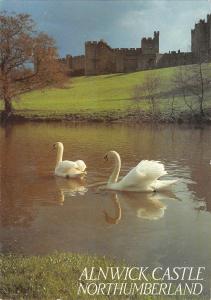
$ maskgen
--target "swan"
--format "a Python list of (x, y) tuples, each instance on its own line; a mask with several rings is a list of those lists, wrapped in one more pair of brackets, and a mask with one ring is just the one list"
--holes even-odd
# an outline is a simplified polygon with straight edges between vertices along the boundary
[(57, 142), (53, 145), (53, 149), (57, 149), (57, 153), (56, 164), (54, 173), (57, 177), (58, 176), (66, 178), (74, 178), (82, 176), (86, 174), (86, 170), (85, 172), (86, 166), (84, 162), (85, 161), (80, 160), (74, 161), (76, 162), (66, 160), (62, 161), (63, 154), (64, 148), (63, 144), (61, 142)]
[(145, 192), (149, 192), (163, 190), (167, 189), (171, 185), (177, 182), (177, 180), (159, 180), (160, 177), (167, 174), (163, 164), (157, 161), (153, 161), (145, 160), (141, 161), (138, 165), (129, 171), (130, 172), (117, 183), (119, 175), (121, 166), (121, 159), (119, 154), (115, 151), (109, 151), (104, 157), (107, 161), (110, 159), (114, 159), (115, 165), (113, 172), (109, 178), (107, 184), (106, 189), (124, 191)]

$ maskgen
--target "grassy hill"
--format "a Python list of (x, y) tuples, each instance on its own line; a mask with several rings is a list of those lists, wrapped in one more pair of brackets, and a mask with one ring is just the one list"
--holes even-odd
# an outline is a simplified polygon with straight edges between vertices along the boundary
[[(133, 110), (137, 109), (137, 106), (133, 100), (135, 86), (140, 85), (147, 74), (156, 74), (160, 76), (161, 80), (160, 90), (165, 96), (160, 101), (160, 105), (161, 111), (166, 111), (170, 109), (169, 102), (171, 95), (167, 93), (171, 88), (172, 83), (171, 82), (172, 75), (177, 71), (178, 67), (176, 67), (153, 70), (143, 71), (126, 74), (114, 74), (85, 77), (87, 76), (71, 78), (64, 88), (49, 88), (44, 90), (34, 91), (21, 96), (21, 101), (14, 101), (14, 107), (17, 114), (28, 116), (38, 116), (49, 117), (58, 115), (61, 116), (65, 114), (77, 114), (84, 115), (96, 114), (100, 115), (113, 113), (118, 114), (124, 114), (129, 110)], [(177, 98), (175, 104), (178, 110), (185, 110), (184, 103), (182, 99)], [(139, 108), (147, 110), (147, 102), (142, 101)]]
[(22, 96), (22, 101), (15, 102), (15, 109), (20, 110), (28, 110), (43, 114), (48, 114), (52, 112), (57, 113), (83, 113), (102, 112), (115, 110), (119, 110), (123, 111), (134, 105), (132, 100), (135, 86), (141, 83), (146, 73), (158, 73), (161, 77), (163, 82), (168, 83), (171, 75), (175, 72), (175, 68), (169, 68), (165, 69), (155, 70), (125, 74), (113, 74), (97, 76), (81, 77), (72, 78), (65, 88), (60, 89), (52, 88), (40, 91), (36, 91), (28, 93)]

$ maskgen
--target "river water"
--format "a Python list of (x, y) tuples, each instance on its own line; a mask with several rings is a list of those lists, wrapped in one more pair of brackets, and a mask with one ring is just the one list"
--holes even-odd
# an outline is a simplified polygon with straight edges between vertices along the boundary
[[(35, 123), (16, 125), (0, 129), (1, 181), (0, 222), (0, 249), (4, 254), (9, 252), (27, 254), (47, 254), (57, 250), (102, 255), (143, 266), (205, 266), (207, 281), (211, 279), (211, 167), (210, 163), (211, 155), (211, 127), (193, 128), (185, 126), (140, 126), (112, 125), (108, 126), (99, 124), (91, 125), (72, 125), (60, 123), (39, 124)], [(106, 181), (112, 170), (112, 164), (103, 160), (104, 154), (111, 149), (119, 152), (122, 159), (122, 166), (121, 175), (123, 175), (143, 159), (159, 160), (164, 163), (168, 173), (167, 178), (179, 178), (179, 182), (168, 193), (118, 193), (105, 191), (93, 186), (96, 182)], [(64, 159), (74, 160), (83, 159), (87, 165), (87, 178), (80, 182), (53, 177), (53, 172), (55, 165), (56, 154), (52, 149), (52, 145), (57, 141), (64, 142)]]

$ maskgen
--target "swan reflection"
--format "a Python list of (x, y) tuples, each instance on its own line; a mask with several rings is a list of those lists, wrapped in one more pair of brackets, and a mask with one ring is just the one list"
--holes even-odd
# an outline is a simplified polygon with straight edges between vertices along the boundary
[(141, 193), (121, 192), (116, 193), (110, 193), (114, 211), (113, 215), (110, 215), (107, 211), (103, 211), (106, 222), (110, 224), (118, 224), (122, 217), (122, 210), (121, 206), (127, 206), (134, 211), (137, 217), (148, 220), (157, 220), (163, 217), (165, 213), (167, 206), (161, 200), (175, 198), (172, 193), (145, 193), (139, 194)]
[(62, 206), (66, 197), (73, 197), (78, 195), (82, 195), (83, 197), (88, 190), (89, 189), (85, 186), (85, 182), (84, 178), (78, 178), (65, 180), (62, 178), (57, 177), (56, 180), (57, 187), (59, 188), (59, 196), (58, 201)]
[(113, 201), (114, 211), (114, 216), (110, 216), (106, 211), (105, 209), (103, 212), (105, 218), (105, 221), (110, 224), (118, 224), (121, 219), (122, 215), (122, 212), (120, 202), (117, 194), (116, 193), (112, 193), (111, 197), (112, 203)]

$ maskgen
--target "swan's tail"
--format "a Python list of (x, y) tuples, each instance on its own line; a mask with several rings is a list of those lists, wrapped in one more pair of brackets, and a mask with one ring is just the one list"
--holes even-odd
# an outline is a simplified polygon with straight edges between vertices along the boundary
[(157, 180), (153, 182), (151, 186), (152, 186), (152, 188), (156, 191), (165, 190), (167, 189), (177, 182), (178, 182), (178, 179), (173, 179), (175, 180)]

